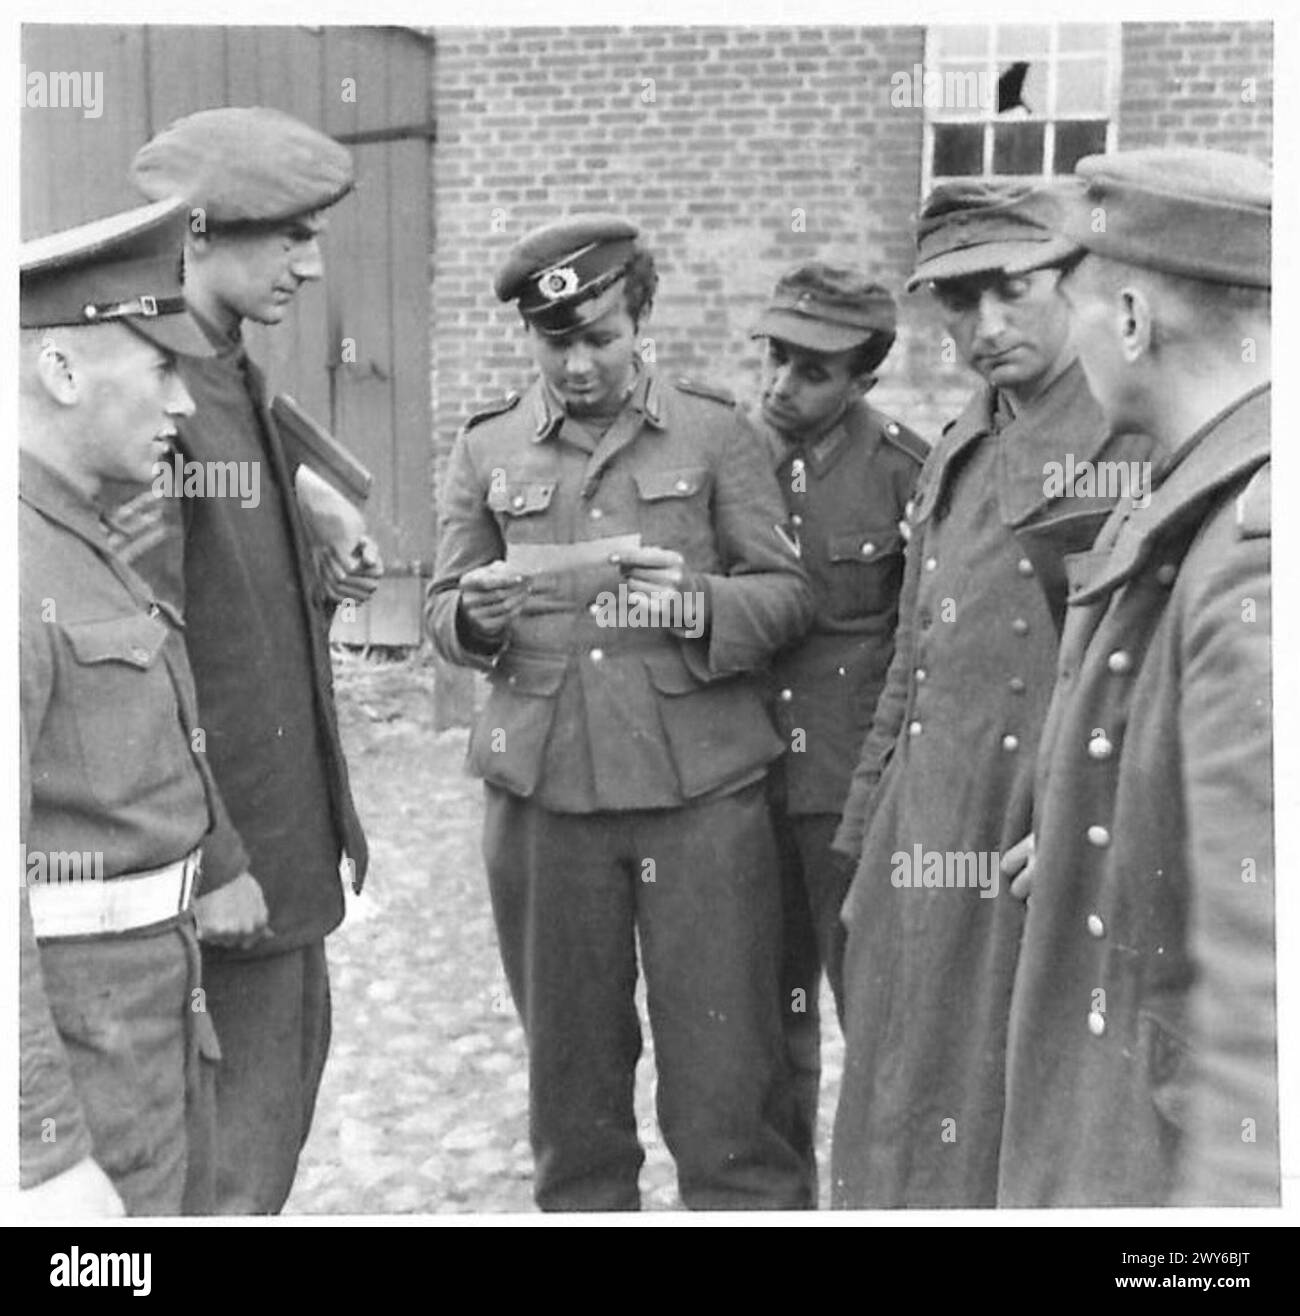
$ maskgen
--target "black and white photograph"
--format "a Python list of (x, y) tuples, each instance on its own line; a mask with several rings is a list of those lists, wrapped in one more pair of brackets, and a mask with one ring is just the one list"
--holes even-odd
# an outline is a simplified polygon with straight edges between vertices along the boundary
[[(1295, 743), (1274, 705), (1273, 518), (1289, 533), (1272, 473), (1272, 282), (1295, 232), (1272, 222), (1274, 157), (1286, 154), (1284, 20), (1265, 12), (871, 5), (597, 9), (290, 6), (22, 15), (11, 177), (17, 224), (15, 651), (9, 795), (21, 852), (9, 1030), (20, 1128), (7, 1211), (24, 1224), (142, 1219), (626, 1223), (721, 1212), (733, 1223), (1112, 1223), (1210, 1218), (1276, 1226), (1296, 1203), (1292, 896), (1276, 880), (1275, 849), (1294, 855)], [(1136, 1246), (1094, 1265), (1184, 1288), (1250, 1287), (1248, 1264), (1150, 1258)], [(111, 1282), (75, 1250), (52, 1265), (52, 1286)]]

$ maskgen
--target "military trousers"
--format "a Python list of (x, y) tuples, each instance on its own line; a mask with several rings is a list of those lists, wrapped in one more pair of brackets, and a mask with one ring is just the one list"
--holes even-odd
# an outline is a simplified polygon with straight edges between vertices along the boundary
[(260, 958), (240, 958), (205, 952), (203, 970), (207, 1004), (222, 1047), (216, 1080), (216, 1143), (213, 1152), (216, 1214), (278, 1214), (289, 1196), (312, 1121), (331, 1036), (331, 1006), (324, 939), (292, 950)]
[(788, 1140), (790, 1088), (785, 1065), (779, 1002), (780, 890), (763, 782), (726, 796), (672, 809), (582, 814), (556, 814), (495, 786), (487, 786), (484, 852), (504, 969), (525, 1029), (529, 1051), (530, 1131), (535, 1160), (534, 1198), (543, 1210), (637, 1210), (642, 1152), (635, 1119), (633, 1082), (643, 1040), (635, 999), (639, 941), (657, 1069), (657, 1113), (663, 1137), (676, 1162), (680, 1200), (692, 1209), (791, 1209), (809, 1206), (802, 1163)]
[(191, 1146), (201, 1147), (211, 1139), (214, 1124), (213, 1081), (215, 1050), (211, 1026), (199, 995), (199, 955), (191, 916), (144, 932), (92, 938), (57, 938), (40, 942), (41, 970), (52, 1016), (69, 1062), (72, 1078), (91, 1136), (94, 1159), (111, 1180), (130, 1216), (171, 1216), (202, 1209), (208, 1196), (200, 1174), (192, 1172)]
[(774, 805), (773, 816), (780, 862), (783, 911), (782, 998), (785, 1041), (793, 1090), (791, 1141), (805, 1162), (812, 1199), (817, 1200), (816, 1136), (821, 1072), (821, 1036), (820, 989), (823, 970), (830, 985), (841, 1028), (844, 1016), (842, 973), (846, 932), (839, 915), (853, 875), (851, 865), (830, 849), (840, 818), (835, 814), (788, 815)]

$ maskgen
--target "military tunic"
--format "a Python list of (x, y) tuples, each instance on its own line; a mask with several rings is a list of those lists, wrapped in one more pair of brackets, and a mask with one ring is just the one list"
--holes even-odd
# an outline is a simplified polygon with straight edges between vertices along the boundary
[[(23, 754), (22, 838), (32, 879), (42, 879), (33, 861), (77, 853), (105, 882), (172, 864), (198, 848), (212, 825), (228, 823), (202, 754), (194, 750), (195, 700), (178, 618), (108, 546), (108, 533), (95, 507), (53, 470), (24, 450), (20, 457), (21, 617), (21, 699)], [(22, 918), (21, 1174), (24, 1187), (34, 1186), (92, 1155), (115, 1185), (130, 1214), (174, 1214), (181, 1211), (191, 1137), (211, 1137), (211, 1075), (199, 1063), (218, 1054), (208, 1015), (191, 1007), (199, 978), (192, 914), (126, 933), (36, 941), (24, 891)]]
[(1251, 392), (1204, 428), (1160, 471), (1149, 507), (1119, 507), (1092, 551), (1071, 563), (1072, 582), (1057, 691), (1044, 735), (1035, 807), (1036, 869), (1011, 1011), (999, 1202), (1009, 1206), (1276, 1205), (1279, 1199), (1271, 766), (1270, 555), (1268, 501), (1269, 393)]
[[(1062, 557), (1091, 543), (1111, 505), (1109, 499), (1047, 496), (1046, 463), (1141, 457), (1147, 444), (1110, 439), (1077, 362), (1056, 379), (1034, 406), (1010, 416), (1003, 395), (983, 387), (931, 453), (917, 491), (895, 656), (848, 797), (835, 847), (861, 858), (843, 912), (849, 930), (845, 958), (846, 1058), (833, 1142), (833, 1192), (837, 1206), (988, 1206), (995, 1200), (1006, 1019), (1024, 908), (997, 879), (999, 856), (1029, 831), (1034, 753), (1053, 684)], [(952, 876), (953, 885), (922, 885), (928, 855)]]
[(852, 870), (830, 847), (851, 777), (892, 656), (904, 560), (901, 524), (929, 445), (911, 431), (876, 411), (859, 397), (831, 429), (811, 444), (794, 443), (752, 415), (750, 419), (765, 437), (789, 513), (789, 532), (800, 545), (801, 561), (813, 586), (816, 612), (810, 632), (773, 658), (769, 694), (773, 716), (788, 749), (771, 775), (773, 818), (781, 861), (785, 941), (782, 983), (786, 1037), (797, 1090), (795, 1141), (807, 1158), (811, 1180), (816, 1184), (815, 1137), (820, 1072), (820, 977), (824, 968), (841, 1014), (842, 904)]
[[(567, 416), (543, 382), (472, 421), (458, 439), (446, 475), (437, 570), (429, 594), (428, 628), (443, 657), (487, 670), (492, 691), (469, 741), (469, 768), (489, 783), (484, 848), (503, 961), (529, 1038), (532, 1127), (538, 1204), (556, 1209), (635, 1208), (641, 1158), (632, 1107), (633, 1073), (641, 1039), (633, 1000), (638, 930), (659, 1067), (659, 1115), (687, 1206), (806, 1206), (797, 1158), (782, 1135), (777, 1105), (784, 1089), (777, 979), (779, 892), (762, 785), (767, 766), (783, 748), (765, 713), (754, 669), (809, 623), (812, 597), (794, 554), (781, 536), (785, 510), (762, 453), (725, 398), (643, 372), (621, 413), (599, 438)], [(464, 573), (524, 546), (575, 545), (626, 534), (683, 554), (690, 577), (682, 588), (706, 598), (706, 629), (695, 638), (665, 627), (603, 626), (600, 599), (619, 590), (619, 570), (605, 561), (534, 575), (529, 598), (501, 646), (476, 646), (458, 627), (459, 580)]]

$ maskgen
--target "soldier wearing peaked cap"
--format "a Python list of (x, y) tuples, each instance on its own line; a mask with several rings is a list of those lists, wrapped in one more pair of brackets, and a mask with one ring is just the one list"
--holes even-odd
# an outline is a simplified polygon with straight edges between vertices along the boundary
[(1149, 504), (1118, 507), (1090, 552), (1073, 562), (1058, 685), (1046, 725), (1038, 769), (1028, 916), (1011, 1009), (999, 1201), (1010, 1206), (1276, 1205), (1279, 1199), (1271, 759), (1269, 436), (1270, 172), (1258, 161), (1209, 150), (1153, 150), (1084, 158), (1076, 168), (1084, 190), (1059, 220), (1058, 250), (1084, 251), (1063, 283), (1084, 370), (1112, 428), (1139, 428), (1154, 436), (1157, 461)]
[(789, 527), (813, 586), (817, 610), (811, 632), (776, 655), (771, 672), (771, 708), (788, 750), (771, 775), (773, 814), (781, 861), (785, 916), (782, 1002), (796, 1097), (794, 1141), (806, 1159), (812, 1194), (816, 1198), (815, 1138), (820, 1070), (820, 978), (824, 967), (841, 1015), (842, 906), (852, 868), (829, 847), (891, 657), (903, 569), (902, 524), (928, 445), (911, 431), (868, 405), (864, 398), (895, 339), (896, 307), (890, 292), (853, 270), (814, 260), (782, 276), (752, 334), (765, 340), (761, 401), (750, 417), (762, 432), (789, 511)]
[(486, 780), (485, 858), (504, 967), (528, 1037), (536, 1200), (546, 1210), (638, 1209), (642, 1155), (631, 1098), (641, 1040), (635, 999), (638, 935), (658, 1063), (658, 1112), (685, 1206), (699, 1209), (811, 1206), (799, 1157), (790, 1143), (779, 1000), (780, 892), (763, 782), (780, 749), (752, 672), (810, 622), (811, 593), (783, 528), (786, 516), (768, 463), (726, 396), (684, 381), (670, 383), (642, 365), (636, 346), (658, 282), (653, 259), (628, 221), (601, 215), (573, 217), (527, 234), (509, 254), (495, 282), (498, 298), (518, 304), (541, 377), (524, 392), (471, 419), (456, 443), (445, 480), (438, 561), (426, 611), (430, 633), (444, 658), (487, 671), (492, 692), (470, 740), (470, 768)]
[[(341, 870), (360, 888), (368, 852), (351, 797), (335, 713), (327, 633), (334, 601), (365, 597), (374, 589), (379, 560), (368, 540), (351, 563), (317, 553), (294, 491), (301, 477), (271, 418), (263, 376), (244, 349), (241, 327), (246, 319), (267, 326), (283, 322), (301, 285), (322, 278), (326, 210), (353, 188), (352, 159), (340, 144), (288, 115), (261, 107), (235, 107), (198, 112), (172, 124), (138, 152), (131, 175), (147, 196), (181, 196), (192, 212), (183, 255), (185, 300), (216, 354), (181, 363), (196, 410), (178, 425), (177, 448), (188, 463), (239, 462), (259, 470), (261, 493), (251, 506), (234, 497), (143, 498), (158, 516), (137, 521), (125, 549), (139, 570), (182, 607), (212, 767), (230, 810), (232, 824), (211, 838), (204, 855), (209, 870), (229, 883), (198, 908), (208, 1000), (225, 1052), (218, 1076), (217, 1211), (257, 1215), (279, 1211), (288, 1195), (310, 1124), (329, 1043), (330, 1005), (324, 938), (344, 917)], [(264, 901), (270, 915), (264, 934), (253, 917)], [(235, 875), (246, 850), (251, 874)]]
[(21, 804), (24, 880), (21, 922), (21, 1179), (26, 1210), (32, 1215), (165, 1215), (207, 1208), (210, 1188), (186, 1170), (213, 1135), (212, 1062), (219, 1053), (202, 998), (192, 896), (220, 879), (199, 871), (199, 847), (228, 820), (194, 731), (197, 726), (194, 690), (178, 614), (109, 548), (102, 495), (109, 480), (147, 480), (193, 403), (176, 370), (176, 352), (206, 352), (204, 336), (185, 312), (174, 258), (188, 215), (180, 202), (164, 201), (25, 244), (20, 259)]
[(1111, 439), (1075, 357), (1056, 267), (1013, 276), (1008, 264), (1054, 245), (1055, 195), (1020, 183), (975, 180), (937, 186), (927, 200), (917, 228), (917, 265), (909, 286), (929, 283), (958, 354), (982, 376), (981, 386), (932, 451), (921, 474), (913, 510), (893, 659), (848, 794), (835, 846), (857, 864), (844, 909), (845, 1063), (832, 1147), (833, 1201), (843, 1207), (980, 1207), (995, 1202), (1007, 1010), (1024, 912), (1000, 879), (1000, 857), (1028, 831), (1033, 757), (1052, 685), (1068, 553), (1088, 547), (1115, 498), (1048, 478), (1052, 469), (1145, 456), (1146, 440)]

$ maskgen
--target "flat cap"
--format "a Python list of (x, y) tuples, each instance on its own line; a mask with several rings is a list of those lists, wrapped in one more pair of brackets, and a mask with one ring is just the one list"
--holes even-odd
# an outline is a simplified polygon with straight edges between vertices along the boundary
[(785, 273), (777, 283), (770, 303), (751, 332), (751, 337), (772, 337), (809, 350), (831, 353), (852, 349), (879, 333), (894, 336), (897, 321), (895, 301), (887, 289), (852, 269), (814, 260)]
[(301, 121), (278, 110), (261, 107), (229, 107), (198, 112), (175, 121), (138, 151), (132, 165), (131, 178), (144, 194), (154, 199), (181, 195), (191, 207), (202, 209), (209, 227), (273, 224), (331, 206), (350, 191), (355, 184), (351, 155), (342, 145)]
[(207, 339), (186, 309), (179, 273), (178, 252), (186, 230), (190, 210), (181, 198), (169, 198), (24, 243), (20, 249), (20, 326), (24, 329), (122, 324), (170, 351), (195, 356), (213, 355)]
[(615, 215), (592, 213), (575, 215), (529, 231), (513, 246), (494, 279), (494, 290), (500, 301), (517, 301), (521, 315), (543, 334), (560, 336), (600, 317), (616, 303), (621, 279), (635, 253), (638, 227)]
[(1258, 160), (1238, 154), (1204, 149), (1181, 148), (1142, 150), (1084, 157), (1075, 167), (1083, 186), (1058, 217), (1059, 238), (1023, 265), (1023, 272), (1053, 261), (1054, 251), (1084, 249), (1132, 265), (1211, 282), (1267, 289), (1271, 287), (1271, 170)]
[(971, 179), (937, 185), (926, 200), (917, 226), (917, 264), (906, 286), (909, 292), (925, 282), (952, 279), (989, 271), (1006, 270), (1018, 262), (1031, 261), (1049, 246), (1054, 259), (1041, 261), (1041, 265), (1061, 262), (1075, 249), (1059, 243), (1059, 220), (1068, 194), (1079, 186), (1069, 179), (1040, 184), (1011, 181)]

